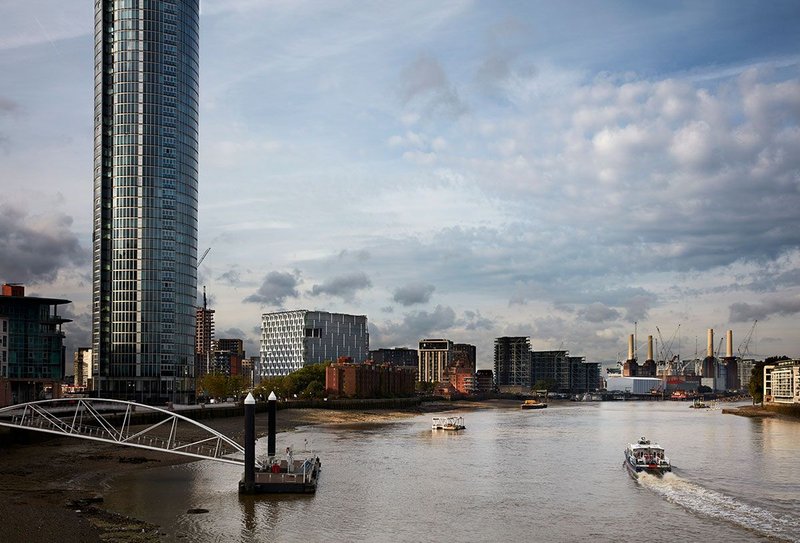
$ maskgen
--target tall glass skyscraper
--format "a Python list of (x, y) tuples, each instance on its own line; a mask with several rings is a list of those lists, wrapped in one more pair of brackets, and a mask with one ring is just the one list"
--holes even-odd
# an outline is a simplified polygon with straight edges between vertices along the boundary
[(99, 396), (154, 403), (190, 401), (194, 394), (194, 349), (197, 245), (199, 0), (95, 0), (94, 206), (93, 265), (93, 330), (92, 377)]

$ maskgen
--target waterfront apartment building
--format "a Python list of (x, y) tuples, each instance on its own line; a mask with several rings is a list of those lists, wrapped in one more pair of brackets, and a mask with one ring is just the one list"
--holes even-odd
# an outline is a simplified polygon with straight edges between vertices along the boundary
[(529, 337), (501, 337), (495, 339), (494, 348), (494, 373), (497, 387), (501, 389), (511, 387), (529, 391), (533, 383), (531, 373), (531, 346)]
[(369, 338), (367, 317), (363, 315), (352, 315), (319, 311), (295, 310), (262, 314), (261, 351), (260, 363), (257, 373), (260, 378), (286, 375), (307, 365), (328, 361), (335, 361), (342, 357), (349, 357), (355, 362), (364, 362), (369, 356)]
[(415, 392), (415, 370), (406, 366), (400, 366), (369, 364), (356, 364), (345, 362), (336, 362), (327, 367), (325, 383), (326, 394), (336, 398), (363, 398), (400, 397), (413, 396)]
[(763, 396), (765, 404), (775, 403), (776, 404), (792, 404), (796, 405), (800, 404), (800, 360), (784, 360), (775, 364), (765, 365), (763, 369)]
[(198, 122), (199, 0), (163, 0), (157, 1), (95, 0), (94, 79), (94, 163), (92, 376), (98, 396), (162, 404), (166, 401), (185, 403), (194, 398), (194, 362), (198, 200)]
[(534, 351), (530, 352), (532, 383), (547, 383), (549, 390), (566, 393), (576, 393), (594, 391), (601, 387), (600, 363), (587, 363), (584, 357), (570, 356), (567, 350), (555, 350), (553, 351)]
[(467, 362), (467, 368), (468, 366), (474, 373), (476, 369), (476, 346), (474, 345), (463, 343), (454, 343), (452, 349), (455, 356)]
[(58, 315), (58, 305), (71, 304), (70, 300), (25, 296), (24, 286), (4, 284), (0, 293), (0, 376), (0, 406), (44, 399), (46, 395), (55, 398), (59, 397), (65, 373), (65, 363), (64, 334), (61, 329), (62, 324), (71, 321)]
[(495, 391), (495, 384), (492, 370), (477, 370), (475, 373), (475, 393), (489, 393)]
[(447, 376), (447, 369), (451, 366), (453, 355), (453, 342), (447, 339), (424, 339), (419, 342), (418, 357), (418, 381), (434, 383), (445, 381)]
[(369, 351), (369, 358), (375, 365), (387, 364), (395, 366), (410, 366), (416, 369), (418, 364), (418, 354), (417, 350), (406, 348), (393, 348), (389, 349), (384, 348)]

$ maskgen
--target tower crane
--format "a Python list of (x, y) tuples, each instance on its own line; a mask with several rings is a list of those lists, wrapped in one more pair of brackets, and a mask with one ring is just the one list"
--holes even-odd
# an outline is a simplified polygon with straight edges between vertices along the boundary
[(199, 267), (210, 251), (211, 249), (211, 247), (209, 247), (203, 252), (202, 256), (198, 259), (197, 263), (197, 267)]
[(743, 341), (739, 346), (737, 350), (740, 358), (744, 359), (746, 355), (750, 354), (748, 348), (749, 350), (749, 344), (751, 340), (756, 327), (758, 321), (754, 319), (754, 322), (748, 333)]

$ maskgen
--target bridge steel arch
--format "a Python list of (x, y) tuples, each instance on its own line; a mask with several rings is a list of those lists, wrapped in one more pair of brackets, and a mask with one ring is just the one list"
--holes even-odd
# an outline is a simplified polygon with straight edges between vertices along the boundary
[[(180, 455), (200, 459), (205, 459), (243, 466), (244, 448), (233, 440), (211, 428), (178, 413), (157, 407), (122, 400), (93, 398), (43, 400), (13, 405), (0, 409), (0, 426), (34, 431)], [(263, 463), (256, 459), (256, 468), (263, 468)]]

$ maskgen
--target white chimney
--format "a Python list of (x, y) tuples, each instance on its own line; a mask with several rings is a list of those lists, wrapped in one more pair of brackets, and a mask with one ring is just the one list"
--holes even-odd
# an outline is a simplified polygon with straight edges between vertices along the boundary
[(654, 360), (653, 345), (653, 336), (649, 334), (648, 339), (648, 343), (647, 360)]
[(634, 358), (634, 336), (632, 333), (629, 337), (628, 356), (628, 360), (633, 360)]
[(733, 358), (733, 334), (732, 330), (728, 330), (727, 333), (727, 358)]

